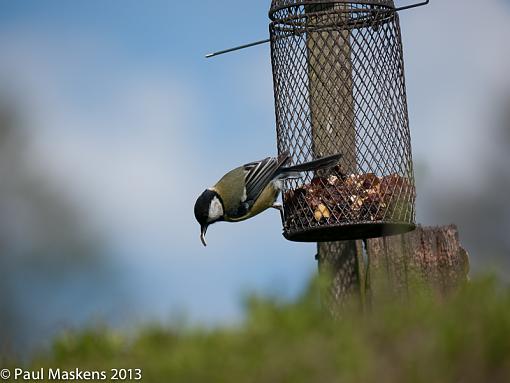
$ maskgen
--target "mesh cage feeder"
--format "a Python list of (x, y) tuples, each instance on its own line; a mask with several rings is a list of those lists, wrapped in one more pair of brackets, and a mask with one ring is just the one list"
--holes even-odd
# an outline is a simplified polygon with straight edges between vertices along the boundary
[(330, 169), (305, 173), (300, 178), (287, 180), (283, 190), (284, 214), (284, 236), (291, 241), (312, 242), (370, 238), (407, 232), (415, 228), (415, 191), (399, 17), (393, 1), (383, 0), (333, 1), (307, 0), (273, 0), (269, 11), (271, 53), (274, 88), (278, 152), (290, 151), (294, 164), (338, 153), (344, 155), (338, 165)]

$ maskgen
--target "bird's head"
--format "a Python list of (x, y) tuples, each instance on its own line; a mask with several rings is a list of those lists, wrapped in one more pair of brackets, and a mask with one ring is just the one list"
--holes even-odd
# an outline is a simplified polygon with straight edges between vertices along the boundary
[(195, 216), (201, 228), (200, 238), (204, 246), (206, 246), (205, 235), (209, 225), (218, 221), (223, 220), (224, 212), (223, 204), (221, 198), (217, 192), (211, 189), (206, 189), (198, 198), (195, 204), (194, 210)]

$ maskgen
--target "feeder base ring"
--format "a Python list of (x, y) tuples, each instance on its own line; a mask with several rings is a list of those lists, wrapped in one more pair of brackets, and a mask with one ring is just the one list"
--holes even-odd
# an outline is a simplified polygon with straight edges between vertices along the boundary
[(284, 232), (283, 235), (287, 240), (297, 242), (328, 242), (372, 238), (388, 236), (406, 233), (415, 229), (416, 225), (412, 223), (371, 223), (347, 224), (323, 227), (314, 227), (292, 232)]

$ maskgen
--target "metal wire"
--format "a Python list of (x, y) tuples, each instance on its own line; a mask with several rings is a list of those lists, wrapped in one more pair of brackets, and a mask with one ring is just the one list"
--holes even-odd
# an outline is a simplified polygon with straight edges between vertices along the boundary
[(319, 174), (307, 173), (301, 178), (287, 181), (284, 190), (285, 226), (284, 235), (290, 240), (315, 242), (374, 237), (404, 232), (414, 229), (415, 211), (415, 191), (405, 84), (401, 35), (398, 16), (392, 0), (320, 1), (272, 0), (270, 33), (278, 148), (280, 153), (289, 151), (295, 164), (332, 154), (343, 153), (343, 158), (339, 167)]
[(211, 53), (205, 55), (205, 58), (209, 58), (235, 51), (258, 45), (264, 44), (270, 42), (270, 39), (264, 39), (266, 40), (262, 40), (250, 43), (219, 51)]

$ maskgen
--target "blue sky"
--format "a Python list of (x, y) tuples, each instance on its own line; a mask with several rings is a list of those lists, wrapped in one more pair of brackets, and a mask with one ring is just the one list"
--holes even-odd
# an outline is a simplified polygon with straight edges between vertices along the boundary
[[(289, 243), (282, 238), (278, 213), (272, 211), (241, 224), (215, 224), (208, 233), (209, 248), (202, 248), (192, 210), (196, 196), (232, 167), (276, 152), (271, 70), (268, 45), (206, 60), (205, 53), (268, 37), (268, 2), (200, 1), (1, 1), (0, 6), (0, 87), (24, 106), (29, 151), (25, 154), (37, 172), (73, 200), (83, 222), (90, 226), (100, 240), (105, 262), (111, 265), (112, 288), (105, 281), (101, 290), (91, 288), (87, 270), (79, 278), (32, 286), (34, 290), (47, 286), (47, 299), (55, 299), (55, 310), (44, 312), (44, 329), (55, 328), (55, 323), (81, 324), (89, 318), (118, 319), (128, 325), (136, 321), (165, 320), (185, 310), (193, 320), (205, 323), (231, 322), (239, 318), (241, 295), (247, 291), (292, 296), (298, 293), (316, 269), (314, 245)], [(442, 0), (401, 15), (414, 157), (418, 166), (418, 221), (428, 224), (457, 223), (457, 216), (446, 216), (430, 207), (442, 199), (480, 192), (472, 173), (482, 174), (489, 164), (484, 157), (500, 161), (507, 148), (500, 148), (490, 133), (497, 102), (509, 89), (510, 52), (504, 49), (510, 37), (510, 8), (505, 1), (491, 0), (484, 2), (485, 13), (479, 14), (479, 1), (465, 0), (461, 11), (457, 0)], [(84, 303), (82, 310), (67, 310), (79, 295)], [(29, 303), (32, 298), (28, 290), (23, 293)]]

